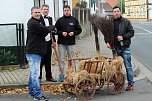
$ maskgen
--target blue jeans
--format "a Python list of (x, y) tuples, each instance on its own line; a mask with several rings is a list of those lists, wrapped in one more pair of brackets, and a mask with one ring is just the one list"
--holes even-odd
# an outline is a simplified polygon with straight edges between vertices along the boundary
[(130, 48), (127, 48), (123, 49), (116, 49), (117, 53), (117, 56), (121, 56), (124, 60), (124, 64), (126, 69), (127, 76), (128, 84), (132, 84), (133, 86), (134, 82), (134, 75), (132, 66), (131, 61), (131, 57)]
[(74, 46), (76, 45), (65, 45), (59, 44), (58, 47), (59, 57), (61, 65), (64, 71), (65, 65), (65, 61), (66, 51), (67, 53), (69, 58), (73, 58), (74, 56)]
[(36, 97), (34, 98), (39, 98), (43, 96), (42, 91), (41, 93), (40, 82), (39, 78), (40, 74), (40, 68), (41, 56), (36, 54), (26, 54), (26, 56), (30, 69), (30, 74), (28, 84), (28, 91), (29, 95)]

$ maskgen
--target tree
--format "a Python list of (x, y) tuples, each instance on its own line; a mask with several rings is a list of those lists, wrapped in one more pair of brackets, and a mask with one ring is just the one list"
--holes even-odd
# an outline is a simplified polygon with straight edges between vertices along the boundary
[[(121, 8), (122, 14), (125, 13), (125, 3), (124, 0), (118, 0), (117, 4), (115, 5)], [(122, 8), (121, 7), (122, 7)]]
[(80, 4), (80, 8), (86, 8), (87, 4), (87, 2), (85, 1), (81, 1)]
[(80, 1), (82, 2), (77, 2), (76, 5), (76, 7), (85, 8), (87, 7), (87, 2), (85, 1)]

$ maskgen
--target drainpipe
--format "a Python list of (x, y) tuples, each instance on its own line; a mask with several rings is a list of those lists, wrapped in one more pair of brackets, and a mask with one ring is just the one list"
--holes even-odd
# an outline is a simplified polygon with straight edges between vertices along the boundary
[(149, 8), (148, 4), (149, 4), (148, 0), (146, 2), (147, 7), (146, 11), (147, 9), (147, 20), (149, 20)]

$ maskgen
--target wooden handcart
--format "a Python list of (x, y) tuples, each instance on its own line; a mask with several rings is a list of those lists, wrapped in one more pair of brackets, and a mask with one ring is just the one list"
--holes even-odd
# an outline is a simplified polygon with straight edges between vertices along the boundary
[[(120, 57), (113, 59), (101, 56), (102, 57), (88, 58), (76, 58), (70, 59), (68, 60), (69, 65), (68, 66), (69, 70), (66, 77), (65, 77), (63, 85), (65, 89), (66, 92), (76, 94), (76, 96), (80, 99), (92, 99), (96, 91), (97, 90), (101, 88), (105, 85), (107, 85), (107, 88), (110, 94), (116, 94), (121, 92), (124, 88), (125, 81), (125, 77), (123, 73), (122, 72), (122, 64), (123, 59)], [(80, 64), (79, 69), (76, 65), (75, 61), (80, 61)]]

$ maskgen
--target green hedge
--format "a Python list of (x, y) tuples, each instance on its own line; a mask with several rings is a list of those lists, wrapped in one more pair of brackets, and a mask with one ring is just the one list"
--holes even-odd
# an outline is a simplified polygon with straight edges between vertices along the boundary
[(18, 63), (17, 58), (17, 52), (14, 50), (17, 50), (13, 48), (15, 47), (0, 47), (0, 66), (11, 65), (16, 65)]

